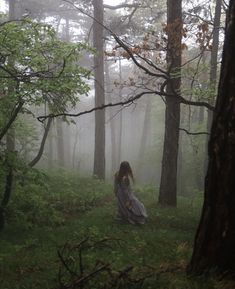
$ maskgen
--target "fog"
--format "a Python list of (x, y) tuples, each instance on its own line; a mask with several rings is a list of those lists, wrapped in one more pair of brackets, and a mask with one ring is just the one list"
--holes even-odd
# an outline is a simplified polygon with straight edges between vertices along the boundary
[[(117, 170), (121, 161), (128, 160), (131, 164), (138, 183), (158, 185), (160, 181), (161, 167), (165, 126), (165, 100), (161, 96), (148, 94), (133, 102), (123, 106), (106, 107), (105, 112), (105, 150), (106, 180), (110, 181)], [(57, 117), (53, 119), (42, 157), (36, 166), (44, 168), (55, 168), (62, 167), (69, 169), (76, 170), (79, 175), (93, 175), (95, 136), (94, 130), (95, 124), (94, 111), (78, 117), (68, 118)], [(205, 134), (199, 136), (189, 135), (184, 131), (189, 130), (205, 131), (205, 122), (200, 124), (199, 115), (205, 120), (206, 110), (200, 108), (181, 105), (181, 127), (185, 128), (180, 133), (179, 156), (179, 186), (182, 194), (200, 189), (204, 174), (206, 139)], [(32, 17), (35, 21), (39, 21), (53, 25), (59, 38), (74, 43), (86, 40), (92, 47), (92, 19), (64, 1), (39, 1), (22, 1), (17, 3), (17, 15)], [(145, 73), (136, 67), (132, 60), (127, 58), (120, 54), (109, 54), (116, 45), (113, 38), (104, 30), (106, 52), (105, 57), (105, 103), (113, 103), (125, 100), (136, 95), (146, 89), (153, 89), (161, 84), (155, 79), (147, 79)], [(35, 113), (34, 117), (22, 115), (21, 118), (26, 127), (27, 141), (19, 140), (16, 149), (30, 161), (40, 146), (42, 136), (44, 131), (45, 123), (39, 123), (35, 117), (49, 114), (47, 106), (38, 108), (31, 108)], [(151, 21), (158, 8), (156, 4), (151, 11), (140, 12), (134, 20), (131, 28), (123, 26), (118, 27), (114, 26), (127, 12), (121, 9), (109, 11), (105, 10), (105, 26), (115, 28), (117, 33), (126, 36), (133, 30), (133, 38), (127, 40), (133, 45), (142, 39), (146, 31), (136, 19), (143, 12), (143, 19), (148, 17)], [(79, 96), (80, 100), (76, 105), (67, 108), (67, 112), (76, 114), (94, 108), (94, 76), (89, 81), (90, 91), (87, 96)], [(187, 36), (187, 45), (193, 45), (183, 52), (184, 63), (198, 54), (198, 50), (193, 39)], [(190, 72), (185, 69), (182, 80), (183, 90), (187, 95), (192, 89), (192, 81)], [(85, 54), (78, 65), (94, 70), (92, 54)], [(161, 13), (156, 20), (155, 27), (157, 31), (165, 19), (165, 8), (162, 4)], [(199, 76), (195, 82), (200, 90), (204, 84), (202, 79), (203, 73), (208, 79), (208, 72), (202, 69), (198, 71)], [(81, 2), (77, 4), (79, 8), (86, 10), (88, 14), (92, 13), (90, 4)], [(160, 66), (166, 56), (164, 51), (157, 52)], [(6, 2), (1, 0), (1, 11), (6, 12)], [(116, 2), (106, 1), (105, 4), (119, 4)], [(157, 56), (153, 53), (149, 56), (153, 59)], [(193, 5), (192, 1), (186, 5)], [(204, 60), (205, 66), (209, 62)]]

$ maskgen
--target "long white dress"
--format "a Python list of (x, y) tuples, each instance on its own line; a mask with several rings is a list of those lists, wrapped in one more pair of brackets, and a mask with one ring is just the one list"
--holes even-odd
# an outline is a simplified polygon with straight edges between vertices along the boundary
[(147, 213), (145, 208), (142, 202), (140, 202), (133, 192), (128, 177), (123, 177), (123, 178), (120, 183), (117, 180), (117, 178), (115, 178), (114, 187), (114, 191), (116, 195), (118, 203), (118, 217), (132, 224), (144, 224), (146, 220), (147, 216)]

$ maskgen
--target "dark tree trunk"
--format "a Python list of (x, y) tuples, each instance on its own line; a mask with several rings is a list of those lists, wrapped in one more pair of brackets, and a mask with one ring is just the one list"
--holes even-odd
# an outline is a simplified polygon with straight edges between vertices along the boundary
[[(180, 103), (178, 99), (173, 97), (167, 97), (166, 100), (165, 125), (165, 130), (161, 177), (159, 196), (159, 204), (164, 205), (176, 206), (177, 202), (177, 168), (178, 148), (179, 134), (180, 112)], [(166, 92), (173, 95), (175, 91), (179, 93), (181, 82), (180, 72), (181, 62), (181, 49), (182, 17), (181, 0), (167, 0), (167, 32), (168, 36), (167, 59), (167, 63), (171, 73), (172, 78), (167, 84)]]
[[(16, 105), (10, 118), (7, 124), (6, 125), (2, 130), (0, 134), (0, 140), (6, 133), (6, 142), (7, 158), (6, 163), (7, 167), (7, 171), (5, 183), (5, 189), (3, 194), (3, 198), (0, 207), (0, 229), (1, 231), (4, 227), (5, 223), (5, 218), (4, 211), (10, 199), (11, 192), (12, 188), (13, 176), (13, 168), (11, 163), (12, 161), (13, 155), (15, 152), (15, 131), (13, 127), (11, 126), (21, 109), (23, 105), (23, 102), (21, 102), (17, 105)], [(13, 0), (9, 2), (9, 20), (12, 20), (16, 18), (16, 2), (17, 1)], [(15, 88), (13, 87), (8, 87), (8, 91), (9, 93), (13, 92)], [(9, 64), (13, 65), (15, 59), (11, 58), (9, 60)]]
[[(11, 126), (12, 122), (9, 127), (9, 129), (6, 135), (6, 143), (7, 151), (11, 153), (14, 152), (15, 148), (15, 131), (13, 127)], [(16, 0), (11, 0), (9, 3), (9, 20), (14, 20), (16, 17)], [(8, 87), (8, 90), (9, 94), (13, 93), (15, 89), (14, 86), (10, 86), (12, 87)], [(14, 61), (13, 57), (10, 57), (9, 60), (9, 64), (10, 66), (14, 66)], [(15, 113), (15, 118), (11, 114), (11, 119), (14, 121), (16, 117), (18, 113), (18, 110), (16, 115)], [(16, 111), (16, 108), (13, 110)]]
[(2, 201), (0, 207), (0, 231), (4, 228), (5, 224), (5, 209), (9, 202), (11, 194), (12, 189), (13, 177), (13, 169), (11, 165), (10, 165), (8, 169), (8, 171), (6, 177), (6, 181), (5, 188)]
[(227, 24), (224, 46), (220, 79), (215, 111), (211, 130), (211, 134), (208, 148), (209, 152), (209, 161), (207, 174), (205, 182), (205, 196), (201, 219), (199, 225), (195, 238), (194, 248), (191, 261), (188, 268), (188, 272), (199, 274), (209, 271), (211, 269), (215, 269), (221, 272), (235, 273), (235, 182), (234, 174), (235, 170), (235, 96), (234, 92), (235, 90), (235, 1), (230, 1), (229, 14)]
[[(95, 87), (95, 107), (100, 106), (105, 103), (104, 80), (104, 50), (103, 27), (99, 23), (103, 24), (103, 0), (93, 0), (94, 13), (94, 17), (97, 21), (93, 21), (93, 44), (97, 51), (97, 53), (94, 58), (94, 65)], [(105, 110), (97, 110), (95, 113), (95, 141), (94, 164), (94, 169), (93, 174), (100, 179), (105, 179)]]

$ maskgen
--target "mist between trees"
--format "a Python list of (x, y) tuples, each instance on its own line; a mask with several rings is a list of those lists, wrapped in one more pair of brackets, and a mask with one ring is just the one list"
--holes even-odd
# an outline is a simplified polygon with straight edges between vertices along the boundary
[(61, 168), (75, 171), (82, 176), (92, 176), (110, 183), (122, 160), (128, 160), (134, 169), (135, 178), (139, 185), (153, 185), (159, 192), (158, 202), (163, 205), (177, 206), (177, 196), (196, 196), (204, 191), (204, 182), (208, 164), (208, 142), (216, 99), (225, 28), (226, 14), (228, 10), (228, 2), (219, 0), (215, 1), (128, 1), (114, 5), (105, 4), (101, 1), (72, 1), (68, 0), (54, 1), (15, 0), (9, 1), (0, 0), (2, 11), (0, 27), (1, 34), (0, 39), (0, 96), (1, 108), (0, 127), (2, 182), (3, 199), (1, 209), (2, 214), (10, 198), (13, 175), (26, 168), (50, 169)]
[[(153, 92), (152, 96), (148, 94), (132, 104), (105, 109), (105, 152), (106, 178), (111, 178), (121, 160), (128, 159), (132, 162), (140, 182), (146, 183), (159, 184), (164, 137), (164, 118), (166, 93), (162, 87), (165, 80), (171, 72), (167, 71), (166, 62), (166, 5), (160, 2), (136, 6), (132, 4), (129, 8), (109, 9), (104, 5), (104, 24), (108, 29), (102, 28), (105, 40), (103, 44), (104, 56), (104, 85), (102, 94), (105, 95), (105, 103), (125, 101), (141, 92)], [(210, 100), (213, 94), (210, 82), (210, 57), (212, 45), (213, 19), (209, 18), (209, 6), (203, 6), (188, 3), (183, 12), (184, 24), (182, 34), (182, 81), (181, 94), (185, 99), (201, 102), (205, 101), (213, 104)], [(95, 138), (94, 133), (95, 124), (94, 113), (77, 118), (66, 118), (59, 117), (53, 120), (45, 145), (44, 152), (38, 165), (42, 167), (53, 166), (63, 166), (75, 169), (82, 173), (93, 175)], [(181, 175), (179, 182), (183, 187), (178, 191), (184, 193), (202, 189), (204, 160), (206, 152), (206, 135), (187, 135), (184, 131), (195, 133), (202, 132), (207, 133), (206, 123), (207, 108), (181, 105), (181, 115), (179, 149), (180, 153), (178, 170)], [(52, 1), (49, 7), (45, 7), (43, 3), (37, 4), (33, 1), (16, 2), (12, 19), (19, 19), (23, 16), (52, 25), (60, 39), (74, 43), (86, 40), (92, 46), (91, 30), (92, 20), (95, 25), (100, 25), (82, 12), (92, 15), (91, 6), (78, 3), (76, 7), (65, 1), (58, 5)], [(37, 122), (36, 117), (45, 114), (50, 114), (50, 102), (53, 97), (48, 95), (49, 102), (45, 96), (43, 106), (35, 108), (30, 104), (26, 102), (27, 111), (32, 111), (32, 117), (20, 114), (19, 118), (26, 130), (27, 140), (19, 138), (16, 150), (26, 157), (28, 162), (37, 154), (45, 126)], [(94, 102), (93, 75), (87, 83), (91, 89), (87, 96), (77, 96), (79, 102), (75, 104), (61, 100), (59, 113), (75, 113), (95, 107)], [(146, 69), (150, 70), (150, 74), (134, 64), (128, 52), (117, 44), (110, 33), (109, 29), (116, 35), (125, 42), (136, 61)], [(94, 67), (91, 54), (84, 54), (79, 61), (79, 65), (93, 71)], [(49, 72), (54, 73), (53, 68), (48, 68)]]

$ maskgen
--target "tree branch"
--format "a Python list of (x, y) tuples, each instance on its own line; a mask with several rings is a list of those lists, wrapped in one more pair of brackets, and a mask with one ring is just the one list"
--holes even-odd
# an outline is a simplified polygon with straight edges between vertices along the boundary
[(184, 131), (186, 134), (191, 135), (210, 135), (210, 133), (206, 132), (190, 132), (187, 130), (183, 128), (179, 128), (180, 131)]
[(127, 100), (114, 103), (103, 104), (103, 105), (92, 108), (88, 110), (77, 113), (67, 113), (51, 114), (37, 117), (37, 119), (41, 122), (42, 122), (46, 119), (51, 117), (52, 118), (62, 116), (74, 117), (78, 117), (84, 114), (86, 114), (90, 113), (94, 111), (105, 109), (106, 107), (123, 106), (127, 105), (142, 97), (143, 95), (148, 94), (153, 94), (153, 92), (151, 91), (144, 91), (146, 92), (142, 92), (133, 97), (128, 98)]
[(38, 161), (40, 160), (43, 153), (45, 144), (50, 128), (52, 120), (52, 118), (49, 118), (47, 124), (45, 128), (44, 134), (41, 142), (40, 148), (37, 155), (28, 165), (31, 167), (35, 166)]
[(175, 97), (179, 98), (180, 102), (181, 103), (189, 105), (198, 106), (202, 106), (208, 108), (208, 109), (213, 111), (214, 107), (211, 105), (205, 102), (196, 101), (192, 101), (185, 99), (179, 95), (175, 94), (171, 95), (166, 93), (162, 91), (161, 92), (157, 91), (144, 91), (134, 96), (130, 97), (126, 100), (113, 103), (104, 104), (100, 106), (94, 107), (88, 110), (83, 111), (78, 113), (66, 113), (51, 114), (37, 117), (38, 121), (43, 122), (48, 118), (53, 118), (62, 116), (73, 117), (78, 117), (82, 115), (91, 113), (91, 112), (104, 109), (108, 107), (123, 106), (124, 106), (128, 105), (132, 103), (136, 100), (141, 98), (143, 95), (150, 94), (155, 94), (160, 96), (171, 97)]
[(0, 140), (4, 137), (8, 130), (11, 126), (12, 124), (15, 120), (17, 116), (24, 104), (24, 101), (22, 100), (20, 100), (18, 104), (15, 108), (10, 118), (7, 123), (0, 132)]
[(102, 6), (106, 9), (115, 10), (125, 8), (147, 8), (147, 6), (142, 6), (141, 3), (131, 4), (127, 4), (123, 3), (123, 4), (116, 5), (114, 6), (105, 4)]
[(214, 111), (214, 106), (213, 106), (206, 102), (200, 101), (194, 101), (188, 100), (179, 95), (178, 96), (180, 99), (180, 103), (188, 105), (203, 107), (205, 107), (210, 110), (213, 111)]

